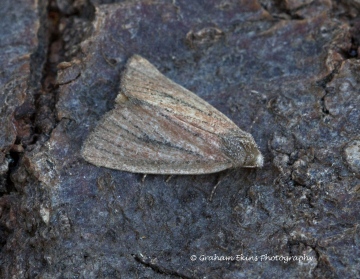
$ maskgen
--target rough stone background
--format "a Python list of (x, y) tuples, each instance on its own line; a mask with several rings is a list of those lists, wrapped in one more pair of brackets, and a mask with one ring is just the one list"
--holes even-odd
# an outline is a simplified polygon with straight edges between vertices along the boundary
[[(1, 0), (0, 7), (0, 149), (0, 278), (316, 278), (360, 278), (360, 66), (359, 59), (360, 29), (360, 1), (302, 0), (217, 0), (156, 0), (134, 1), (68, 0)], [(162, 73), (200, 96), (224, 113), (244, 130), (251, 132), (265, 157), (265, 166), (261, 169), (235, 169), (216, 174), (193, 176), (174, 176), (166, 183), (167, 176), (149, 175), (142, 183), (142, 175), (95, 167), (82, 160), (79, 151), (83, 142), (103, 114), (112, 108), (119, 88), (119, 77), (128, 58), (135, 53), (140, 54), (157, 66)], [(285, 261), (285, 256), (305, 256), (313, 259)], [(238, 261), (220, 258), (239, 255)]]

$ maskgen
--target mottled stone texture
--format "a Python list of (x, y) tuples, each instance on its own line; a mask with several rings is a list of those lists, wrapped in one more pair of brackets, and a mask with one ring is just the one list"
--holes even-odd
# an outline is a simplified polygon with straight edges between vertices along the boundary
[(36, 51), (37, 43), (37, 35), (39, 24), (36, 20), (36, 12), (32, 11), (36, 8), (35, 2), (31, 1), (24, 7), (19, 0), (17, 5), (20, 5), (23, 13), (28, 13), (28, 19), (22, 19), (22, 13), (17, 13), (16, 3), (9, 1), (1, 1), (0, 16), (0, 51), (0, 62), (1, 66), (0, 75), (0, 120), (1, 124), (0, 135), (0, 166), (1, 183), (0, 192), (5, 192), (6, 177), (11, 159), (7, 155), (16, 143), (17, 130), (22, 130), (23, 134), (30, 134), (30, 129), (27, 124), (20, 120), (21, 117), (16, 117), (16, 109), (22, 105), (27, 97), (27, 93), (30, 77), (31, 54)]
[[(38, 237), (40, 225), (39, 220), (39, 210), (42, 201), (50, 203), (50, 199), (42, 188), (38, 180), (33, 179), (33, 175), (26, 171), (23, 163), (18, 164), (21, 157), (33, 147), (37, 137), (35, 134), (36, 126), (35, 122), (37, 107), (35, 99), (41, 92), (41, 80), (43, 76), (43, 69), (46, 61), (47, 37), (47, 24), (43, 20), (47, 15), (45, 2), (32, 0), (0, 0), (0, 127), (0, 278), (33, 278), (37, 274), (44, 262), (42, 258), (42, 247)], [(15, 172), (19, 166), (22, 171)]]
[[(359, 1), (302, 0), (276, 1), (265, 0), (183, 1), (71, 1), (63, 0), (51, 1), (45, 15), (45, 1), (1, 1), (0, 18), (1, 107), (0, 154), (1, 167), (0, 228), (0, 278), (359, 278), (360, 164), (360, 89), (358, 47), (360, 42)], [(252, 134), (265, 157), (265, 166), (261, 169), (236, 169), (209, 175), (168, 177), (150, 174), (142, 183), (142, 175), (94, 167), (80, 157), (80, 146), (103, 114), (112, 109), (119, 86), (119, 76), (128, 58), (135, 53), (142, 55), (167, 76), (200, 96), (229, 117), (242, 129)], [(312, 256), (310, 261), (285, 261), (285, 256)], [(238, 255), (238, 260), (219, 259)]]

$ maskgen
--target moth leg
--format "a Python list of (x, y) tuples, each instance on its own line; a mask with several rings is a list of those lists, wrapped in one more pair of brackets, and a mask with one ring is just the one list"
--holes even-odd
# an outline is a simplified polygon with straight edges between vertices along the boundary
[(145, 179), (147, 176), (147, 174), (143, 174), (142, 181), (141, 179), (142, 183), (144, 183)]
[(216, 184), (213, 188), (211, 192), (210, 197), (208, 199), (209, 202), (212, 202), (213, 197), (218, 186), (222, 180), (223, 178), (227, 176), (227, 172), (223, 173), (225, 172), (221, 172), (220, 174), (219, 172), (218, 180)]
[(212, 202), (212, 199), (217, 188), (220, 183), (220, 180), (218, 180), (218, 181), (214, 187), (213, 188), (211, 192), (210, 196), (208, 200), (210, 202)]
[(169, 175), (169, 176), (165, 181), (167, 184), (169, 182), (174, 175)]

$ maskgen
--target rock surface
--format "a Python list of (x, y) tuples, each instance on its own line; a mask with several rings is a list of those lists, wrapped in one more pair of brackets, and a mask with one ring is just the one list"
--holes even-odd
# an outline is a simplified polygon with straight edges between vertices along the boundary
[[(0, 37), (1, 91), (0, 170), (0, 278), (317, 278), (359, 278), (360, 169), (359, 165), (360, 95), (358, 47), (360, 42), (358, 1), (286, 1), (231, 1), (94, 1), (55, 1), (7, 0), (1, 2)], [(87, 136), (104, 113), (113, 108), (120, 83), (119, 77), (128, 58), (135, 53), (142, 55), (168, 77), (200, 96), (233, 120), (240, 128), (252, 134), (266, 159), (263, 169), (234, 169), (211, 175), (165, 177), (160, 175), (148, 175), (142, 182), (142, 175), (94, 167), (81, 158), (80, 149)]]

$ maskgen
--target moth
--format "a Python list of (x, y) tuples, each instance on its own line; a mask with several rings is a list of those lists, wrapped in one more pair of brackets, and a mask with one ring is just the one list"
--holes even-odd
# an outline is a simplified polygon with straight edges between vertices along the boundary
[(218, 172), (229, 168), (244, 167), (261, 167), (263, 163), (263, 158), (252, 136), (242, 130), (226, 116), (198, 96), (161, 74), (149, 61), (138, 55), (134, 55), (128, 61), (121, 78), (120, 92), (115, 100), (115, 108), (105, 114), (83, 144), (81, 152), (84, 159), (97, 166), (136, 173), (151, 174), (202, 174)]

